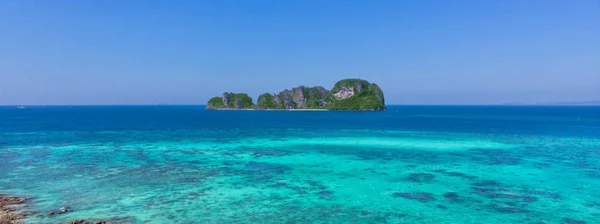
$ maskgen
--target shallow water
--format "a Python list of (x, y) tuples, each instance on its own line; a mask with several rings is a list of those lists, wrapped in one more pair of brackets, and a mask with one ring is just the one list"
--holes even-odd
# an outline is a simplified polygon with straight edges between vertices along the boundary
[[(202, 107), (31, 107), (23, 109), (0, 106), (0, 192), (34, 198), (29, 209), (40, 212), (28, 219), (28, 223), (55, 223), (75, 219), (110, 219), (125, 223), (539, 223), (596, 223), (600, 218), (600, 107), (522, 107), (392, 106), (385, 112), (206, 111)], [(74, 212), (48, 217), (45, 212), (70, 206)]]

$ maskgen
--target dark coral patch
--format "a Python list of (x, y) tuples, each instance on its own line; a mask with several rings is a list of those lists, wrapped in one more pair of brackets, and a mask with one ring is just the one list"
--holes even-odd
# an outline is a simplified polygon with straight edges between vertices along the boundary
[(323, 185), (320, 183), (320, 182), (312, 180), (307, 180), (306, 183), (307, 183), (312, 187), (319, 187)]
[(253, 156), (258, 157), (272, 157), (285, 156), (293, 154), (292, 152), (280, 150), (271, 150), (255, 149), (253, 155)]
[(477, 194), (481, 196), (483, 196), (489, 198), (496, 198), (498, 197), (498, 193), (494, 189), (482, 188), (474, 187), (476, 188), (472, 188), (475, 192)]
[(499, 189), (483, 188), (473, 187), (475, 188), (471, 188), (475, 191), (476, 194), (489, 198), (496, 199), (501, 198), (514, 199), (518, 199), (522, 197), (519, 195), (512, 194), (508, 193), (504, 193), (504, 189)]
[(324, 190), (326, 191), (321, 191), (319, 194), (323, 196), (329, 197), (330, 196), (333, 194), (333, 191)]
[(448, 192), (443, 195), (445, 199), (449, 200), (453, 202), (461, 202), (462, 200), (457, 193), (453, 192)]
[(473, 184), (473, 186), (486, 187), (493, 187), (500, 186), (500, 184), (498, 182), (494, 181), (479, 181), (481, 182), (477, 182)]
[(405, 178), (406, 181), (421, 183), (424, 182), (431, 182), (435, 179), (435, 175), (427, 173), (412, 173), (414, 174), (410, 174), (409, 177)]
[(288, 187), (288, 184), (284, 182), (278, 182), (274, 184), (269, 187)]
[(422, 192), (412, 193), (397, 192), (392, 195), (395, 197), (401, 197), (406, 199), (415, 200), (424, 203), (430, 202), (436, 200), (431, 193)]
[(478, 177), (468, 175), (463, 173), (457, 172), (445, 172), (445, 174), (449, 176), (460, 177), (466, 179), (473, 180), (471, 179), (475, 179)]
[(530, 203), (532, 203), (538, 201), (538, 198), (531, 196), (523, 196), (522, 198), (523, 202)]
[(535, 195), (542, 196), (554, 199), (559, 199), (562, 197), (557, 193), (541, 190), (535, 190), (529, 189), (525, 187), (521, 187), (521, 192), (525, 194), (531, 195)]
[(436, 207), (443, 210), (447, 210), (449, 208), (443, 205), (437, 205)]
[(471, 176), (460, 172), (452, 171), (447, 171), (443, 169), (437, 169), (433, 171), (435, 172), (445, 174), (445, 175), (455, 177), (460, 177), (466, 179), (472, 180), (478, 178), (475, 176)]
[(476, 149), (470, 151), (469, 155), (470, 159), (476, 162), (481, 163), (488, 165), (517, 165), (521, 163), (521, 158), (513, 153), (503, 150)]
[(333, 191), (325, 190), (324, 191), (320, 191), (318, 194), (322, 197), (320, 198), (328, 198), (332, 197), (334, 192)]
[(596, 178), (600, 179), (600, 169), (589, 169), (591, 170), (586, 170), (585, 172), (587, 176), (592, 178)]
[(223, 161), (222, 164), (226, 166), (232, 166), (236, 165), (243, 164), (243, 162), (235, 161)]
[(567, 218), (564, 218), (562, 222), (562, 223), (567, 224), (586, 224), (586, 222), (584, 221)]
[(594, 202), (592, 203), (588, 203), (584, 205), (587, 207), (600, 207), (600, 202)]
[(289, 167), (283, 165), (273, 164), (258, 162), (249, 162), (245, 164), (246, 169), (254, 172), (269, 173), (281, 174), (290, 169)]
[(513, 214), (516, 213), (526, 213), (530, 211), (524, 209), (512, 207), (507, 207), (496, 205), (494, 205), (490, 207), (498, 212), (503, 213)]

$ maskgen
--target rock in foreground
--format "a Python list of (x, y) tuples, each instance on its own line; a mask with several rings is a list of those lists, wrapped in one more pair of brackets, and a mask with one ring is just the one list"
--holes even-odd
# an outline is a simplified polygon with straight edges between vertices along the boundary
[(18, 210), (17, 207), (21, 206), (25, 204), (26, 200), (25, 198), (13, 197), (0, 194), (0, 224), (13, 224), (20, 223), (20, 221), (26, 217), (26, 214)]

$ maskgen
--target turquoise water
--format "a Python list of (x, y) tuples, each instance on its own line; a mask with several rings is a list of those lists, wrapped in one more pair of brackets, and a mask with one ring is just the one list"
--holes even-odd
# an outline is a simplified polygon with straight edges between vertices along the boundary
[[(31, 107), (23, 109), (0, 106), (0, 193), (31, 197), (30, 209), (39, 213), (28, 218), (27, 223), (56, 223), (76, 219), (110, 219), (118, 223), (580, 223), (597, 223), (600, 218), (600, 107), (521, 107), (391, 106), (387, 112), (208, 111), (200, 107)], [(64, 206), (72, 207), (73, 212), (49, 217), (46, 213)]]

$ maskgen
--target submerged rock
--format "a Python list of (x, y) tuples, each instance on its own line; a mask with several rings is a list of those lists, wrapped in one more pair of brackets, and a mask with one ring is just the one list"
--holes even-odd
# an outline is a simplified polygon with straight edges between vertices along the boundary
[[(15, 224), (22, 223), (27, 216), (36, 213), (29, 211), (22, 211), (28, 199), (27, 198), (8, 196), (0, 194), (0, 224)], [(66, 223), (71, 224), (109, 224), (112, 222), (101, 220), (93, 221), (77, 220), (73, 220)], [(66, 206), (59, 209), (58, 213), (63, 214), (72, 210)], [(51, 211), (46, 214), (53, 215), (57, 212)]]
[(66, 213), (70, 211), (70, 208), (68, 207), (62, 207), (59, 209), (59, 213), (62, 214)]

